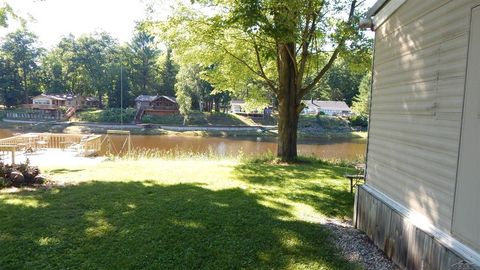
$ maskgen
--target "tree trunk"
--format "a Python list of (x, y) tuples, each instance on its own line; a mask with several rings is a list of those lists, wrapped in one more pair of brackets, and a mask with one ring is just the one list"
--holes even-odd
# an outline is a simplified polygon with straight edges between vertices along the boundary
[(278, 91), (279, 109), (278, 140), (277, 156), (283, 161), (294, 161), (297, 157), (297, 136), (300, 102), (301, 97), (297, 97), (299, 85), (297, 83), (297, 73), (295, 67), (295, 44), (291, 43), (283, 44), (277, 44), (278, 56), (277, 66), (279, 77), (279, 86)]

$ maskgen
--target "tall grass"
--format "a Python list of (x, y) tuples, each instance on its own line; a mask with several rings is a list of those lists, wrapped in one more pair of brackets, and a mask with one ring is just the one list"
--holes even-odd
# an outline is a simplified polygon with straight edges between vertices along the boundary
[[(263, 153), (251, 155), (245, 153), (241, 150), (235, 153), (220, 154), (215, 149), (211, 148), (204, 152), (187, 151), (178, 147), (172, 148), (174, 149), (165, 150), (146, 148), (133, 148), (130, 153), (123, 153), (119, 155), (108, 155), (108, 160), (135, 160), (150, 159), (173, 160), (182, 160), (186, 161), (191, 160), (234, 160), (246, 163), (266, 163), (277, 164), (284, 163), (276, 155), (276, 154), (270, 151)], [(343, 167), (352, 167), (356, 164), (365, 162), (363, 156), (358, 156), (355, 158), (350, 160), (337, 158), (323, 159), (310, 155), (305, 156), (299, 156), (293, 163), (321, 163), (327, 165), (331, 165)]]

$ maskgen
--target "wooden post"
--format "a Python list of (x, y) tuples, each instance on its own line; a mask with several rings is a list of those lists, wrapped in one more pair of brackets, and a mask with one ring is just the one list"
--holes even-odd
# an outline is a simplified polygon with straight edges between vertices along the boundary
[(15, 147), (12, 147), (11, 153), (12, 155), (12, 164), (10, 165), (14, 165), (15, 163)]

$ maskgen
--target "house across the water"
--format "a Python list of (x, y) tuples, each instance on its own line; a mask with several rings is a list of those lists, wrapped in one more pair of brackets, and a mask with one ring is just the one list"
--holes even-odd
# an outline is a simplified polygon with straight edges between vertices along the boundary
[(304, 103), (306, 107), (302, 112), (304, 114), (311, 114), (316, 115), (322, 113), (326, 115), (335, 116), (349, 116), (352, 112), (349, 106), (343, 101), (333, 101), (311, 100), (303, 100), (302, 103)]
[(243, 100), (231, 100), (230, 105), (230, 110), (231, 112), (236, 114), (239, 113), (245, 113), (245, 101)]
[(373, 77), (366, 171), (366, 184), (358, 188), (355, 203), (355, 226), (363, 231), (402, 269), (480, 269), (480, 0), (379, 0), (369, 12), (369, 17), (362, 23), (375, 31)]
[(93, 97), (87, 97), (79, 95), (64, 94), (58, 95), (54, 95), (42, 94), (32, 98), (32, 104), (27, 107), (34, 109), (50, 109), (54, 110), (63, 107), (79, 109), (87, 107), (98, 107), (98, 99)]
[(136, 105), (137, 110), (143, 110), (144, 114), (161, 116), (168, 115), (176, 115), (180, 114), (179, 107), (175, 97), (165, 96), (160, 96), (140, 95), (135, 99)]
[(30, 107), (33, 109), (37, 109), (54, 110), (58, 109), (60, 107), (65, 107), (66, 105), (66, 99), (61, 97), (56, 96), (52, 95), (42, 94), (32, 98), (32, 103)]

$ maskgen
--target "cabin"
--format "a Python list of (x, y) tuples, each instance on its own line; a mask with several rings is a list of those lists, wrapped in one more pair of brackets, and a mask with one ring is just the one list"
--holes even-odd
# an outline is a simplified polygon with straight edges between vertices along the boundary
[(81, 109), (87, 107), (98, 107), (98, 99), (93, 97), (87, 97), (79, 95), (65, 94), (47, 95), (49, 94), (42, 94), (32, 98), (32, 104), (24, 106), (29, 108), (36, 109), (57, 109), (60, 107), (65, 107), (70, 108), (72, 107), (76, 109)]
[(320, 113), (331, 116), (348, 116), (352, 114), (350, 107), (343, 101), (332, 101), (310, 100), (302, 100), (302, 103), (306, 106), (302, 112), (304, 114), (316, 115)]
[(64, 98), (52, 95), (41, 94), (32, 98), (32, 104), (30, 107), (34, 109), (57, 109), (60, 107), (65, 107), (66, 105), (66, 99)]
[(180, 114), (179, 107), (175, 97), (163, 96), (158, 96), (140, 95), (135, 99), (137, 111), (145, 111), (141, 114), (157, 115), (159, 116), (168, 115), (176, 115)]
[(402, 269), (480, 269), (480, 89), (480, 0), (379, 0), (368, 12), (368, 18), (362, 20), (362, 25), (375, 31), (375, 42), (370, 111), (369, 139), (367, 147), (365, 184), (358, 187), (355, 200), (354, 225), (361, 230)]
[(99, 106), (99, 99), (96, 97), (87, 97), (89, 96), (85, 97), (85, 107), (96, 108), (100, 107)]

